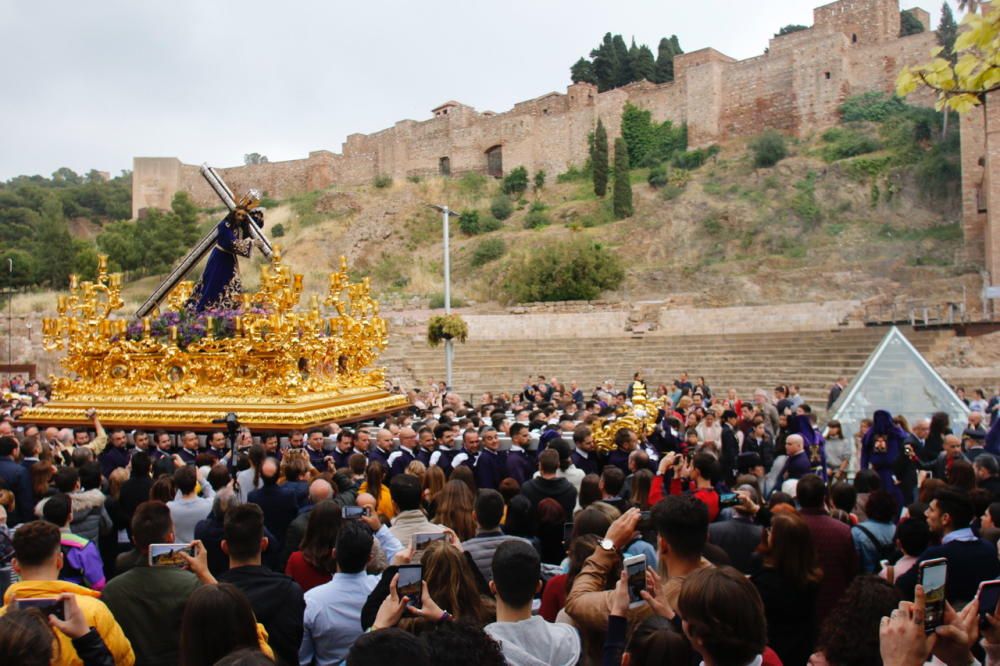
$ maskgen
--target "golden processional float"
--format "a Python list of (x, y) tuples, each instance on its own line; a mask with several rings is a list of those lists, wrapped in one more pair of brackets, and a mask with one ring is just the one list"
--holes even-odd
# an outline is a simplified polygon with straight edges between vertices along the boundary
[[(122, 307), (120, 274), (108, 274), (107, 256), (100, 256), (96, 281), (81, 281), (71, 275), (69, 295), (58, 298), (58, 317), (43, 320), (44, 349), (67, 352), (60, 364), (70, 375), (52, 379), (52, 401), (24, 411), (23, 419), (43, 425), (87, 425), (86, 409), (97, 408), (103, 425), (206, 431), (220, 428), (216, 424), (228, 414), (237, 414), (240, 423), (255, 429), (278, 430), (304, 429), (334, 422), (357, 421), (408, 407), (407, 398), (385, 391), (383, 368), (370, 368), (387, 344), (387, 323), (378, 315), (378, 302), (371, 296), (369, 279), (351, 283), (343, 256), (338, 271), (330, 274), (325, 299), (313, 294), (308, 308), (299, 308), (303, 275), (293, 274), (282, 262), (280, 248), (265, 247), (269, 262), (261, 266), (259, 290), (238, 295), (238, 307), (197, 312), (185, 307), (194, 283), (178, 279), (215, 243), (202, 241), (158, 290), (156, 303), (147, 302), (133, 319), (115, 315)], [(229, 209), (248, 209), (259, 197), (247, 195)]]
[(629, 404), (621, 407), (611, 416), (595, 420), (591, 427), (595, 445), (600, 452), (605, 453), (616, 450), (615, 437), (620, 430), (625, 429), (631, 430), (642, 440), (652, 435), (656, 427), (659, 410), (664, 408), (667, 400), (666, 396), (652, 399), (648, 397), (646, 387), (638, 382), (633, 388), (633, 396)]

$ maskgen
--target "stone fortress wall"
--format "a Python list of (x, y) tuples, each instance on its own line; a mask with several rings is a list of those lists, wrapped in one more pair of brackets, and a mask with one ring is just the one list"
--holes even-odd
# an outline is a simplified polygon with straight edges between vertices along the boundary
[[(587, 135), (602, 118), (611, 137), (619, 135), (621, 111), (627, 101), (651, 111), (654, 120), (687, 123), (691, 147), (705, 146), (729, 138), (752, 135), (770, 126), (800, 137), (836, 124), (838, 105), (849, 95), (875, 90), (891, 92), (900, 67), (925, 61), (936, 40), (933, 31), (900, 38), (899, 0), (840, 0), (815, 9), (812, 28), (772, 38), (765, 54), (739, 62), (710, 47), (675, 57), (675, 81), (659, 85), (645, 81), (601, 93), (591, 84), (571, 84), (564, 94), (554, 92), (519, 103), (505, 113), (480, 112), (459, 102), (448, 102), (433, 110), (433, 118), (424, 121), (402, 120), (381, 132), (349, 135), (339, 154), (324, 150), (311, 152), (305, 159), (220, 169), (220, 173), (237, 194), (255, 186), (276, 199), (337, 184), (356, 185), (369, 183), (380, 173), (396, 178), (477, 172), (498, 176), (518, 166), (555, 175), (586, 160)], [(133, 172), (133, 216), (146, 207), (168, 208), (174, 192), (187, 191), (199, 205), (214, 206), (218, 200), (198, 174), (198, 169), (175, 158), (135, 157)], [(930, 29), (927, 12), (911, 10)]]

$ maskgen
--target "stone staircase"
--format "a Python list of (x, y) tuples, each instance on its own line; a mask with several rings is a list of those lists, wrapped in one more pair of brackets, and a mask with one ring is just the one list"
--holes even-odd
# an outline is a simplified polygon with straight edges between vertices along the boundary
[[(741, 396), (747, 396), (757, 387), (771, 388), (780, 383), (797, 383), (808, 403), (823, 406), (831, 383), (840, 375), (853, 378), (888, 330), (884, 326), (803, 332), (761, 333), (720, 332), (717, 336), (675, 336), (622, 334), (613, 338), (558, 338), (523, 340), (473, 340), (455, 345), (453, 386), (464, 397), (475, 401), (482, 392), (518, 391), (528, 375), (554, 376), (566, 384), (575, 380), (585, 392), (607, 379), (611, 379), (623, 390), (636, 370), (642, 370), (650, 389), (661, 383), (668, 384), (684, 370), (693, 378), (701, 374), (716, 392), (735, 387)], [(421, 386), (445, 379), (444, 347), (430, 348), (422, 336), (393, 335), (381, 359), (390, 379), (405, 387)], [(931, 355), (955, 333), (949, 330), (915, 330), (904, 326), (903, 333), (922, 354)]]

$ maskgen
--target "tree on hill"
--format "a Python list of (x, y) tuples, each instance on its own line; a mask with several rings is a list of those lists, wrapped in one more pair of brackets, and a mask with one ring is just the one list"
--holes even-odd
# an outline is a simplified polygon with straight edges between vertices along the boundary
[(581, 57), (571, 68), (571, 79), (573, 83), (587, 83), (596, 84), (597, 82), (592, 63), (585, 58)]
[(902, 10), (900, 18), (901, 18), (900, 37), (903, 37), (924, 32), (925, 30), (924, 26), (910, 10)]
[(264, 155), (255, 152), (244, 155), (244, 161), (245, 165), (251, 165), (264, 164), (268, 163), (268, 158)]
[(775, 35), (775, 37), (779, 37), (788, 34), (800, 31), (807, 30), (808, 26), (803, 25), (799, 24), (790, 24), (780, 28), (778, 32)]
[(613, 210), (615, 219), (623, 219), (631, 216), (633, 212), (632, 194), (629, 170), (628, 152), (624, 139), (617, 138), (615, 144)]
[(592, 170), (592, 176), (595, 194), (599, 197), (605, 196), (607, 190), (609, 162), (608, 159), (608, 140), (606, 131), (601, 120), (599, 118), (595, 132), (591, 156)]
[(941, 56), (954, 64), (955, 60), (954, 46), (958, 35), (958, 25), (955, 20), (949, 5), (946, 1), (942, 7), (942, 15), (936, 32), (938, 43), (942, 48)]
[(669, 39), (665, 37), (660, 40), (658, 48), (658, 54), (656, 59), (652, 81), (656, 83), (662, 83), (669, 82), (674, 80), (674, 57), (683, 53), (676, 35), (672, 35)]
[(627, 47), (622, 35), (609, 33), (605, 34), (600, 44), (589, 53), (590, 61), (582, 57), (570, 67), (573, 83), (584, 82), (594, 83), (601, 92), (642, 80), (648, 80), (660, 83), (673, 80), (673, 57), (682, 52), (676, 35), (661, 39), (656, 59), (654, 61), (652, 50), (645, 44), (636, 44), (633, 38), (631, 47)]

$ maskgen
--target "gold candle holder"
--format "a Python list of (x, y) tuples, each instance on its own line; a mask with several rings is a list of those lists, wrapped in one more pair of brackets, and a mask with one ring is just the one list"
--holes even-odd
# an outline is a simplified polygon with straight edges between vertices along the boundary
[(70, 274), (70, 291), (74, 291), (78, 288), (79, 280), (78, 275), (74, 274)]
[(173, 325), (169, 327), (169, 338), (172, 343), (176, 343), (178, 339), (178, 331), (177, 326)]

